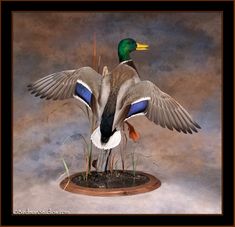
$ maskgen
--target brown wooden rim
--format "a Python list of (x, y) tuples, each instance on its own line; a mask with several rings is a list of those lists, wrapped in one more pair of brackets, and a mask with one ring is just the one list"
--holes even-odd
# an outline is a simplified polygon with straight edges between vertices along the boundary
[[(153, 176), (149, 174), (140, 171), (136, 171), (137, 174), (140, 174), (148, 177), (149, 179), (150, 180), (146, 183), (138, 186), (133, 187), (117, 188), (110, 189), (100, 188), (92, 188), (79, 186), (75, 184), (71, 181), (68, 183), (69, 178), (72, 179), (74, 177), (80, 174), (81, 174), (81, 172), (73, 174), (68, 178), (68, 177), (61, 181), (60, 186), (63, 190), (74, 193), (79, 194), (83, 194), (93, 196), (118, 196), (133, 195), (148, 192), (156, 189), (160, 187), (161, 183), (160, 180)], [(127, 170), (129, 172), (133, 172), (128, 170)]]

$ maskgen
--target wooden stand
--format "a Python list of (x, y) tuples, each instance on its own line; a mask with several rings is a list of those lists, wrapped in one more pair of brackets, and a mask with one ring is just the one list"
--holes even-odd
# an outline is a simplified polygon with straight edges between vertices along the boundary
[(118, 196), (133, 195), (148, 192), (156, 189), (160, 187), (161, 183), (157, 178), (149, 174), (143, 172), (137, 171), (136, 172), (136, 173), (141, 174), (149, 178), (148, 182), (138, 186), (121, 188), (95, 188), (78, 186), (78, 185), (72, 182), (72, 180), (69, 181), (69, 179), (72, 179), (77, 176), (81, 174), (82, 173), (77, 173), (72, 175), (68, 178), (68, 177), (63, 180), (60, 184), (60, 187), (64, 190), (74, 193), (79, 194), (83, 194), (93, 196)]

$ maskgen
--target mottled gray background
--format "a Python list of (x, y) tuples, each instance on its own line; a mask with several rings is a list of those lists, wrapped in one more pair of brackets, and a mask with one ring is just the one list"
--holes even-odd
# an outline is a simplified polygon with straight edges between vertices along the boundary
[[(221, 213), (221, 13), (215, 13), (100, 13), (53, 13), (19, 12), (13, 14), (13, 30), (14, 104), (14, 179), (13, 204), (15, 213), (20, 210), (61, 211), (75, 213), (151, 213), (157, 214), (200, 213)], [(83, 145), (81, 140), (73, 139), (63, 145), (67, 137), (80, 133), (89, 138), (89, 125), (87, 119), (79, 107), (83, 107), (77, 100), (53, 101), (41, 100), (30, 95), (26, 87), (29, 83), (54, 72), (91, 65), (92, 61), (93, 36), (95, 32), (97, 40), (97, 54), (102, 56), (101, 65), (106, 65), (111, 69), (118, 64), (117, 45), (120, 40), (127, 37), (133, 38), (140, 42), (147, 43), (150, 47), (149, 51), (131, 53), (142, 79), (150, 80), (181, 103), (189, 112), (202, 128), (198, 134), (188, 135), (164, 129), (141, 117), (130, 120), (142, 137), (137, 143), (128, 141), (127, 154), (134, 151), (138, 157), (137, 169), (150, 173), (158, 177), (162, 182), (162, 186), (158, 189), (148, 193), (132, 196), (109, 198), (92, 197), (65, 192), (59, 188), (60, 176), (64, 171), (62, 157), (66, 160), (71, 173), (84, 169)], [(131, 169), (130, 161), (127, 156), (126, 165)], [(94, 151), (94, 157), (98, 156), (98, 150)]]

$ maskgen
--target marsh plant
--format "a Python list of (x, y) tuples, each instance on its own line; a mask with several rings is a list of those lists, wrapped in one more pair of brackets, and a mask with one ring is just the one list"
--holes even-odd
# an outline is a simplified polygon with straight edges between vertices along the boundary
[[(119, 147), (116, 150), (116, 152), (111, 153), (111, 150), (104, 150), (100, 152), (98, 157), (94, 158), (93, 155), (93, 150), (94, 148), (89, 136), (82, 135), (81, 133), (74, 134), (65, 138), (62, 144), (63, 147), (76, 141), (83, 144), (83, 168), (85, 169), (83, 177), (86, 181), (91, 172), (93, 166), (96, 172), (106, 171), (110, 171), (112, 175), (118, 168), (119, 165), (124, 172), (129, 167), (133, 170), (133, 174), (135, 177), (136, 167), (138, 162), (138, 158), (136, 155), (135, 151), (131, 151), (131, 153), (127, 153), (126, 149), (129, 139), (135, 142), (139, 139), (139, 135), (134, 128), (130, 123), (126, 123), (127, 128), (123, 128), (122, 134), (123, 140)], [(64, 167), (64, 171), (63, 175), (69, 176), (69, 164), (66, 162), (64, 157), (61, 158)], [(88, 119), (90, 115), (83, 111)], [(131, 167), (129, 166), (131, 162)], [(90, 123), (93, 121), (89, 121)], [(128, 161), (129, 163), (125, 163)]]

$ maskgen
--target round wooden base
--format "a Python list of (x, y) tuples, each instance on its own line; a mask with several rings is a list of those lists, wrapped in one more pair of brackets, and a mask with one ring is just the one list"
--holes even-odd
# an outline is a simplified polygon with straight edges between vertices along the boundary
[(133, 195), (148, 192), (156, 189), (160, 187), (161, 183), (157, 178), (149, 174), (143, 172), (137, 171), (136, 172), (136, 173), (141, 174), (149, 178), (148, 182), (138, 186), (121, 188), (99, 188), (83, 187), (76, 184), (72, 182), (73, 181), (68, 179), (72, 179), (77, 176), (81, 174), (82, 173), (76, 173), (66, 178), (60, 183), (60, 187), (64, 190), (74, 193), (79, 194), (83, 194), (93, 196), (120, 196)]

